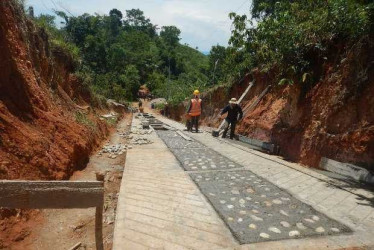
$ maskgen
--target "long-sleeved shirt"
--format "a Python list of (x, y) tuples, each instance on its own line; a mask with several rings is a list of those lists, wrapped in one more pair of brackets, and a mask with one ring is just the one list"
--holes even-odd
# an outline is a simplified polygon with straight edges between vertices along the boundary
[(239, 116), (239, 120), (242, 119), (243, 115), (243, 113), (242, 109), (239, 105), (235, 105), (231, 106), (229, 103), (221, 112), (221, 115), (228, 113), (226, 120), (235, 122), (236, 121), (238, 120), (238, 114)]

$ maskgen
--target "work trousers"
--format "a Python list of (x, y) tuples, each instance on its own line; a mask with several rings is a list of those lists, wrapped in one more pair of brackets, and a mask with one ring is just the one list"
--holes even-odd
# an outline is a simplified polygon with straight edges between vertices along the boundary
[(192, 115), (191, 120), (190, 130), (191, 132), (194, 125), (197, 133), (198, 132), (198, 128), (199, 124), (198, 125), (199, 121), (199, 117), (201, 116), (193, 116)]
[(230, 139), (233, 139), (235, 135), (235, 130), (237, 121), (233, 121), (227, 120), (225, 121), (229, 124), (228, 125), (224, 130), (222, 137), (222, 138), (226, 138), (227, 133), (230, 125), (231, 125), (230, 134)]

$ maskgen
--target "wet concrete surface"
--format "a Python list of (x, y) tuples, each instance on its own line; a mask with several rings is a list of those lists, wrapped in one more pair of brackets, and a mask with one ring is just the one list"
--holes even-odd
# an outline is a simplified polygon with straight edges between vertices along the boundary
[(158, 135), (165, 143), (170, 149), (177, 149), (196, 148), (204, 148), (204, 145), (196, 141), (188, 141), (179, 135), (177, 132), (168, 130), (158, 130), (157, 133)]
[(223, 169), (227, 169), (240, 168), (241, 166), (235, 163), (223, 156), (218, 154), (214, 151), (210, 149), (198, 142), (194, 141), (189, 141), (185, 139), (174, 131), (157, 131), (157, 133), (176, 157), (180, 161), (183, 168), (187, 171), (208, 170)]
[(331, 235), (352, 232), (347, 226), (329, 218), (268, 181), (247, 170), (239, 169), (244, 167), (236, 163), (198, 142), (186, 140), (174, 131), (157, 131), (157, 133), (180, 162), (182, 167), (187, 171), (191, 171), (190, 176), (228, 226), (235, 238), (242, 244), (276, 240)]
[(236, 170), (234, 171), (213, 171), (202, 173), (194, 173), (190, 175), (202, 192), (208, 199), (229, 227), (232, 232), (241, 244), (295, 238), (300, 238), (308, 236), (329, 235), (346, 232), (350, 232), (349, 228), (335, 221), (320, 213), (308, 205), (296, 199), (286, 192), (269, 182), (259, 177), (248, 170)]

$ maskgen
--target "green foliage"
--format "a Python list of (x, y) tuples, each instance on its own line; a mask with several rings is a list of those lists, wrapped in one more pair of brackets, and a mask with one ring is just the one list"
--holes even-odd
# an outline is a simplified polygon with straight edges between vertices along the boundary
[(154, 108), (158, 110), (163, 110), (165, 107), (165, 103), (156, 103)]
[(75, 113), (75, 118), (76, 122), (77, 122), (91, 129), (91, 130), (95, 130), (96, 128), (96, 124), (91, 120), (87, 117), (87, 115), (82, 112), (79, 112), (79, 111)]
[(167, 98), (174, 103), (185, 98), (190, 95), (194, 88), (204, 88), (210, 82), (207, 76), (209, 66), (208, 57), (190, 47), (179, 44), (181, 31), (176, 26), (169, 26), (161, 27), (160, 34), (157, 34), (157, 25), (153, 25), (140, 9), (126, 10), (124, 15), (119, 9), (112, 9), (108, 15), (96, 15), (85, 14), (78, 16), (70, 16), (62, 11), (55, 11), (55, 14), (64, 20), (62, 29), (55, 25), (55, 16), (43, 14), (33, 20), (40, 27), (46, 30), (52, 41), (52, 47), (69, 54), (79, 67), (77, 74), (85, 84), (82, 85), (88, 88), (99, 96), (114, 99), (118, 101), (135, 101), (140, 86), (144, 84), (154, 93), (158, 96)]
[(51, 42), (52, 48), (54, 48), (59, 49), (63, 51), (71, 57), (72, 61), (75, 65), (78, 65), (81, 57), (80, 56), (80, 51), (78, 47), (71, 43), (66, 42), (62, 40), (54, 39), (52, 39)]
[(179, 42), (180, 38), (179, 37), (181, 32), (177, 27), (173, 26), (165, 26), (161, 28), (160, 36), (162, 39), (166, 44), (168, 46), (171, 48), (172, 48), (176, 47)]
[(81, 58), (80, 54), (80, 50), (75, 44), (70, 42), (66, 40), (66, 33), (58, 29), (55, 23), (56, 16), (45, 14), (41, 14), (37, 17), (33, 18), (34, 23), (39, 27), (46, 31), (50, 39), (52, 49), (57, 50), (64, 53), (70, 57), (74, 65), (78, 65)]
[[(329, 45), (334, 42), (341, 41), (348, 43), (353, 43), (361, 38), (370, 34), (370, 30), (373, 25), (373, 8), (374, 4), (370, 1), (360, 0), (296, 0), (291, 1), (281, 0), (254, 0), (252, 4), (252, 16), (257, 19), (255, 23), (245, 15), (230, 14), (234, 27), (230, 41), (230, 46), (227, 51), (225, 62), (230, 62), (234, 69), (234, 73), (240, 75), (254, 67), (258, 67), (265, 72), (277, 68), (281, 84), (290, 84), (296, 76), (304, 82), (313, 76), (312, 68), (313, 58), (325, 58)], [(306, 71), (309, 75), (303, 75)]]
[(118, 118), (116, 117), (112, 117), (105, 119), (105, 121), (108, 125), (113, 127), (114, 126), (117, 124), (118, 120)]

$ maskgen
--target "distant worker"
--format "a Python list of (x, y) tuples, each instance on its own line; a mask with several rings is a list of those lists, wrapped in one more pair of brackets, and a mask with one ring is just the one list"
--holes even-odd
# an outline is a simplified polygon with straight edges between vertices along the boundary
[(165, 102), (164, 109), (164, 116), (169, 117), (170, 114), (168, 113), (170, 113), (169, 106), (168, 102)]
[(142, 102), (140, 98), (139, 97), (138, 108), (139, 106), (139, 111), (140, 113), (144, 113), (143, 103)]
[(198, 132), (198, 127), (199, 119), (201, 115), (202, 111), (202, 101), (199, 97), (200, 93), (199, 90), (195, 90), (193, 93), (194, 96), (195, 97), (190, 100), (190, 104), (187, 113), (191, 118), (191, 124), (189, 127), (189, 131), (193, 132), (192, 131), (193, 126), (195, 126), (196, 132), (197, 134)]
[(231, 139), (233, 139), (235, 135), (235, 128), (238, 121), (242, 119), (243, 115), (243, 112), (241, 108), (237, 103), (237, 99), (236, 98), (232, 98), (229, 102), (229, 106), (228, 104), (221, 112), (221, 117), (226, 113), (228, 113), (227, 117), (225, 119), (228, 124), (224, 130), (222, 137), (222, 138), (226, 138), (229, 126), (231, 125), (230, 138)]

